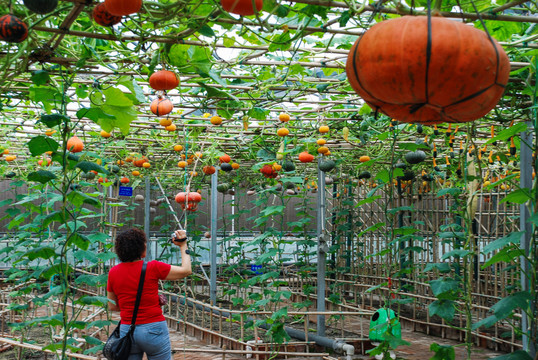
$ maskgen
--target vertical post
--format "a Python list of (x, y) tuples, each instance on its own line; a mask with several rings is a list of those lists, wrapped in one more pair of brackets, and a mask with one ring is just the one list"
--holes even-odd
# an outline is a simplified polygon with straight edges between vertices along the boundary
[(150, 241), (151, 236), (150, 231), (150, 221), (151, 217), (150, 206), (150, 199), (151, 195), (150, 188), (150, 180), (149, 176), (145, 176), (145, 188), (144, 219), (144, 230), (146, 234), (148, 242), (147, 247), (146, 260), (148, 261), (152, 260)]
[(352, 240), (353, 234), (352, 230), (353, 228), (353, 209), (352, 200), (353, 196), (352, 193), (353, 189), (351, 185), (351, 181), (347, 184), (348, 194), (348, 201), (351, 205), (349, 209), (348, 217), (347, 222), (347, 246), (346, 255), (347, 255), (346, 262), (346, 267), (347, 271), (351, 272), (351, 259), (353, 255), (353, 238)]
[(215, 173), (211, 175), (211, 186), (210, 201), (211, 207), (210, 211), (211, 223), (210, 233), (211, 235), (210, 258), (210, 301), (211, 305), (216, 305), (216, 298), (217, 290), (216, 286), (217, 270), (217, 223), (218, 215), (217, 211), (218, 207), (218, 194), (217, 190), (218, 178), (218, 170)]
[[(520, 184), (521, 188), (532, 189), (532, 183), (533, 161), (532, 157), (533, 149), (533, 126), (530, 120), (527, 124), (527, 131), (521, 133), (520, 164), (521, 173), (520, 176)], [(536, 331), (536, 319), (529, 318), (525, 312), (522, 312), (522, 318), (521, 322), (523, 334), (522, 337), (523, 350), (528, 352), (533, 359), (536, 355), (536, 347), (532, 340)], [(532, 225), (528, 220), (530, 215), (528, 203), (520, 205), (520, 229), (523, 233), (520, 242), (521, 248), (525, 255), (529, 257), (530, 251), (530, 245), (532, 233)], [(521, 285), (522, 291), (530, 291), (530, 280), (527, 275), (530, 270), (530, 265), (526, 257), (521, 256), (520, 260), (521, 264)], [(536, 305), (531, 303), (531, 309), (534, 309)], [(529, 338), (529, 332), (531, 332), (531, 336)]]
[[(324, 234), (325, 226), (325, 173), (319, 169), (321, 158), (318, 158), (318, 186), (317, 207), (317, 236), (318, 240), (317, 261), (317, 312), (325, 312), (325, 293), (326, 285), (325, 281), (326, 273), (326, 254), (328, 250)], [(317, 315), (317, 336), (325, 336), (325, 315)]]

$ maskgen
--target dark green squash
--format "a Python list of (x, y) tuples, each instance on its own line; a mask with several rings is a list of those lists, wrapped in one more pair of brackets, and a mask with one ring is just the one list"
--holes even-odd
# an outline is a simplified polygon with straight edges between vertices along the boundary
[(364, 171), (362, 172), (358, 175), (359, 180), (360, 179), (370, 179), (371, 177), (371, 173), (367, 171)]
[(16, 176), (16, 173), (14, 172), (9, 172), (5, 174), (5, 177), (8, 178), (12, 178)]
[(293, 162), (288, 160), (287, 160), (282, 163), (282, 167), (284, 171), (289, 172), (294, 171), (296, 168)]
[(420, 150), (418, 150), (416, 151), (407, 153), (405, 156), (405, 160), (410, 164), (417, 164), (422, 162), (426, 159), (426, 155), (424, 151)]
[(324, 172), (329, 172), (334, 169), (336, 165), (335, 161), (331, 160), (324, 160), (319, 163), (319, 169)]
[(58, 4), (58, 0), (23, 0), (25, 6), (30, 10), (36, 13), (41, 14), (46, 14), (51, 12), (56, 9), (56, 8)]
[(415, 177), (415, 173), (412, 171), (408, 170), (404, 170), (404, 175), (402, 176), (400, 176), (396, 177), (400, 180), (405, 181), (413, 180)]
[(228, 172), (232, 170), (233, 169), (232, 166), (228, 163), (223, 163), (220, 165), (220, 169), (226, 172)]
[(217, 185), (217, 191), (222, 193), (226, 193), (230, 188), (229, 184), (227, 183), (222, 183)]

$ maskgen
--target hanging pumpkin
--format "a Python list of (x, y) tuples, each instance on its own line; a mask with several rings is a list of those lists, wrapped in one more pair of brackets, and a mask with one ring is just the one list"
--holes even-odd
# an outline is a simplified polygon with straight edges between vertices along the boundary
[(276, 178), (278, 175), (277, 171), (270, 165), (264, 165), (260, 170), (261, 173), (267, 178)]
[(26, 24), (21, 20), (17, 17), (13, 15), (8, 14), (0, 17), (0, 40), (8, 42), (14, 42), (18, 43), (23, 41), (27, 38), (28, 34), (28, 28)]
[(110, 14), (118, 16), (123, 16), (128, 15), (139, 12), (142, 4), (142, 0), (105, 0), (106, 9)]
[(67, 150), (71, 152), (72, 153), (77, 153), (83, 151), (84, 147), (82, 140), (75, 135), (69, 139), (68, 138), (67, 145)]
[(36, 13), (41, 14), (46, 14), (55, 10), (58, 4), (58, 0), (23, 0), (24, 5), (30, 10)]
[(426, 159), (426, 155), (424, 151), (420, 150), (419, 150), (405, 154), (405, 160), (410, 164), (417, 164), (422, 162)]
[(172, 102), (167, 98), (163, 97), (158, 97), (152, 101), (150, 105), (150, 109), (152, 113), (158, 116), (163, 116), (168, 114), (172, 111), (174, 107)]
[(154, 72), (149, 79), (149, 84), (152, 89), (157, 90), (171, 90), (175, 88), (179, 85), (179, 80), (175, 73), (167, 70), (162, 70)]
[(216, 172), (216, 168), (213, 166), (211, 166), (207, 165), (209, 166), (204, 166), (202, 170), (206, 175), (211, 175), (215, 173)]
[[(261, 10), (263, 6), (263, 0), (221, 0), (221, 4), (224, 10), (231, 13), (244, 16), (248, 16), (253, 15)], [(255, 4), (256, 10), (254, 10), (253, 5), (253, 1)]]
[(220, 165), (220, 169), (226, 172), (232, 171), (233, 169), (231, 165), (231, 164), (225, 162)]
[(175, 200), (176, 202), (180, 204), (183, 210), (192, 211), (196, 211), (197, 209), (198, 203), (202, 200), (202, 196), (197, 192), (191, 192), (187, 193), (185, 192), (181, 192), (176, 195)]
[(220, 155), (219, 159), (221, 163), (229, 163), (231, 160), (230, 156), (226, 154), (225, 154), (221, 156)]
[(117, 24), (121, 22), (122, 18), (121, 16), (112, 15), (112, 14), (108, 12), (105, 3), (98, 3), (94, 8), (92, 14), (94, 21), (101, 26), (110, 27)]
[(375, 25), (356, 41), (349, 54), (346, 66), (347, 77), (353, 89), (373, 108), (399, 121), (412, 123), (435, 124), (443, 122), (468, 122), (484, 116), (496, 105), (503, 92), (509, 76), (510, 64), (507, 55), (497, 42), (482, 31), (462, 23), (438, 17), (412, 16), (403, 17), (384, 21)]
[(304, 163), (308, 163), (313, 161), (314, 160), (314, 156), (305, 151), (306, 152), (301, 152), (298, 157), (299, 161), (300, 161)]

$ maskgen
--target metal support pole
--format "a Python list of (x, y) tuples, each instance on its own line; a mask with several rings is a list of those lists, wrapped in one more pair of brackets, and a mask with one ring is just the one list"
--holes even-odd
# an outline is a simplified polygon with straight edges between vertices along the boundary
[[(150, 230), (150, 221), (151, 217), (150, 206), (150, 199), (151, 195), (150, 188), (150, 180), (149, 176), (145, 176), (145, 191), (144, 214), (144, 230), (146, 234), (148, 241), (148, 246), (151, 237)], [(148, 261), (153, 260), (151, 253), (151, 247), (147, 246), (146, 260)]]
[(211, 207), (210, 209), (211, 225), (210, 232), (211, 236), (210, 257), (210, 303), (215, 306), (216, 302), (217, 290), (216, 284), (217, 272), (217, 237), (218, 195), (217, 189), (218, 179), (218, 171), (211, 175), (211, 184), (210, 203)]
[[(326, 307), (325, 302), (326, 282), (325, 284), (326, 270), (326, 254), (328, 251), (327, 241), (324, 234), (325, 226), (325, 173), (319, 169), (321, 158), (318, 158), (318, 186), (317, 207), (317, 236), (318, 240), (317, 261), (317, 312), (324, 312)], [(317, 315), (317, 336), (325, 336), (325, 315)]]
[[(533, 161), (532, 157), (533, 149), (533, 133), (532, 122), (527, 122), (528, 130), (520, 134), (521, 141), (520, 156), (520, 166), (521, 170), (520, 179), (520, 184), (521, 188), (532, 189), (532, 183)], [(531, 318), (523, 311), (521, 322), (523, 334), (522, 339), (523, 350), (528, 352), (533, 359), (536, 355), (536, 349), (535, 344), (531, 341), (536, 333), (536, 319)], [(530, 216), (528, 204), (520, 204), (520, 229), (524, 232), (521, 238), (520, 243), (521, 249), (528, 257), (530, 253), (530, 246), (532, 234), (532, 224), (527, 220)], [(526, 257), (522, 256), (520, 259), (521, 263), (521, 285), (522, 291), (530, 291), (530, 280), (527, 275), (530, 271), (530, 265)], [(534, 310), (536, 304), (531, 303), (531, 309)]]

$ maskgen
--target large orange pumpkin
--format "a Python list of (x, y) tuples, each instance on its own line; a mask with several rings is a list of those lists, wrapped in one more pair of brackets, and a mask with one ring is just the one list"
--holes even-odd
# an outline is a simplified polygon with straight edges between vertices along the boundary
[(179, 85), (179, 80), (175, 73), (167, 70), (162, 70), (154, 72), (149, 79), (149, 84), (152, 89), (157, 90), (171, 90), (175, 88)]
[(314, 156), (305, 151), (306, 152), (301, 152), (298, 157), (299, 160), (304, 163), (312, 162), (314, 160)]
[(472, 121), (485, 115), (495, 106), (502, 95), (509, 76), (510, 64), (507, 55), (497, 42), (484, 32), (459, 22), (437, 17), (431, 17), (431, 32), (428, 31), (428, 17), (403, 16), (405, 17), (383, 21), (375, 25), (356, 41), (349, 54), (346, 66), (347, 77), (354, 90), (373, 108), (399, 121), (428, 124), (460, 122)]
[(257, 12), (261, 10), (263, 6), (263, 0), (255, 0), (256, 11), (253, 8), (253, 0), (221, 0), (221, 4), (224, 10), (230, 13), (233, 13), (239, 15), (246, 16), (253, 15)]
[(131, 14), (136, 13), (140, 10), (142, 4), (142, 0), (105, 0), (106, 9), (111, 15), (122, 16)]
[(175, 201), (180, 204), (184, 211), (185, 210), (192, 211), (196, 211), (197, 209), (198, 204), (202, 199), (202, 195), (197, 192), (188, 192), (190, 193), (183, 192), (179, 192), (175, 197)]
[(158, 116), (163, 116), (168, 114), (172, 111), (174, 107), (172, 102), (167, 98), (161, 97), (160, 97), (153, 100), (150, 105), (150, 109), (152, 113)]
[(83, 151), (84, 147), (82, 140), (75, 135), (69, 139), (68, 138), (67, 145), (67, 150), (73, 153), (75, 153)]

